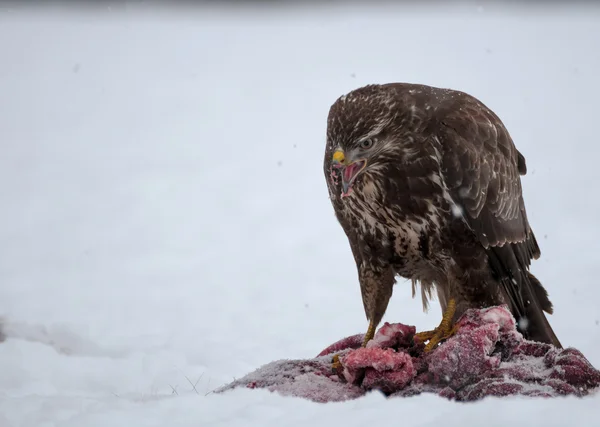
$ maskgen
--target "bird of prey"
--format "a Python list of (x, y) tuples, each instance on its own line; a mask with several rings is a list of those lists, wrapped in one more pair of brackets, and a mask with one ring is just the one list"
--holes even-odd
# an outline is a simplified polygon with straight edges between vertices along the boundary
[(520, 176), (526, 174), (526, 163), (499, 117), (476, 98), (464, 92), (409, 83), (391, 83), (361, 87), (342, 96), (331, 106), (328, 117), (324, 170), (330, 198), (336, 216), (348, 239), (356, 264), (365, 314), (369, 323), (363, 346), (371, 339), (387, 308), (397, 276), (412, 280), (413, 295), (420, 284), (424, 311), (435, 290), (442, 309), (442, 322), (435, 330), (418, 333), (417, 338), (428, 343), (424, 350), (430, 351), (455, 332), (454, 324), (467, 309), (506, 304), (516, 319), (519, 331), (528, 339), (561, 346), (544, 313), (552, 313), (553, 309), (546, 290), (529, 270), (531, 260), (541, 256), (538, 244), (528, 221), (523, 198)]

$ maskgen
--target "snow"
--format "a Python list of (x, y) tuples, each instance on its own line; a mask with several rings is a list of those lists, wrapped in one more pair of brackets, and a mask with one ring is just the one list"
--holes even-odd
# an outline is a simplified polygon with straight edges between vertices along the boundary
[[(388, 401), (378, 391), (348, 402), (321, 404), (257, 389), (218, 394), (211, 391), (274, 360), (310, 358), (338, 339), (367, 330), (352, 255), (329, 203), (322, 168), (326, 118), (329, 106), (340, 94), (372, 82), (410, 81), (463, 90), (478, 97), (502, 118), (526, 159), (529, 171), (523, 182), (529, 216), (543, 253), (532, 269), (548, 289), (556, 311), (549, 319), (563, 345), (577, 348), (596, 368), (600, 366), (600, 317), (596, 265), (600, 253), (595, 184), (598, 179), (596, 118), (600, 87), (600, 9), (589, 5), (524, 7), (500, 5), (332, 5), (307, 8), (244, 6), (169, 10), (130, 4), (110, 9), (72, 10), (56, 7), (37, 10), (0, 5), (0, 200), (0, 314), (6, 339), (0, 347), (0, 426), (137, 426), (358, 425), (396, 419), (412, 426), (455, 425), (530, 425), (533, 420), (546, 426), (595, 426), (600, 396), (554, 398), (488, 398), (473, 404), (451, 402), (432, 394)], [(385, 320), (430, 329), (440, 321), (439, 307), (422, 314), (420, 301), (411, 299), (410, 282), (399, 281)]]

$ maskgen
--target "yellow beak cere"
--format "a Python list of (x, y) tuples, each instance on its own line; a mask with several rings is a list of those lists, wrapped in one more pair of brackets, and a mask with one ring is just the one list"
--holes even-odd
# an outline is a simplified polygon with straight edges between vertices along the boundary
[(345, 160), (345, 156), (343, 151), (339, 150), (336, 150), (333, 155), (332, 160), (337, 163), (343, 164)]

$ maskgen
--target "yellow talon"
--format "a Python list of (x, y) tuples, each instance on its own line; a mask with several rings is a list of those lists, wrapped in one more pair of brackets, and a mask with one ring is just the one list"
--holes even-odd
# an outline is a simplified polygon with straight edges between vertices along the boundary
[(424, 350), (426, 352), (433, 350), (441, 342), (449, 338), (455, 334), (457, 329), (453, 324), (453, 320), (456, 310), (456, 303), (454, 299), (448, 301), (447, 308), (443, 314), (442, 321), (438, 327), (431, 331), (426, 331), (415, 334), (415, 337), (422, 342), (429, 341)]
[[(368, 342), (374, 337), (375, 333), (376, 326), (374, 322), (370, 321), (368, 329), (364, 337), (363, 342), (361, 347), (365, 348)], [(334, 372), (336, 372), (342, 367), (339, 359), (339, 355), (337, 354), (333, 356), (332, 361), (332, 368)]]
[(333, 356), (332, 363), (332, 369), (335, 373), (336, 372), (341, 368), (341, 363), (339, 359), (339, 354), (338, 356), (337, 354)]
[(363, 348), (366, 347), (367, 343), (374, 337), (375, 333), (376, 326), (374, 322), (370, 321), (368, 329), (364, 337), (362, 345)]

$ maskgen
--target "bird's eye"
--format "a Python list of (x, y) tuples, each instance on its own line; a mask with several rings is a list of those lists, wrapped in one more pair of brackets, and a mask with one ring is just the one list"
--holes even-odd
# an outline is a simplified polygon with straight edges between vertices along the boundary
[(368, 149), (372, 147), (373, 145), (373, 140), (371, 139), (367, 139), (360, 142), (360, 147), (363, 149)]

